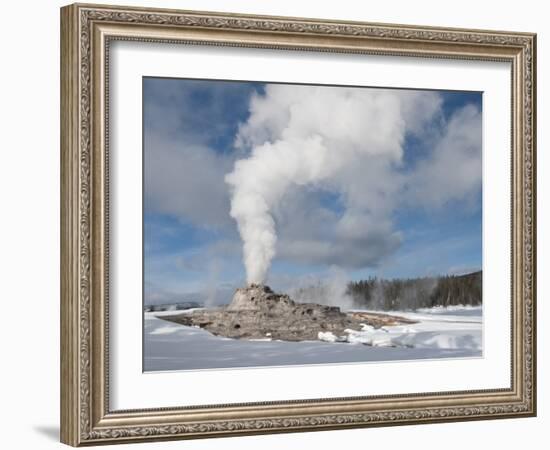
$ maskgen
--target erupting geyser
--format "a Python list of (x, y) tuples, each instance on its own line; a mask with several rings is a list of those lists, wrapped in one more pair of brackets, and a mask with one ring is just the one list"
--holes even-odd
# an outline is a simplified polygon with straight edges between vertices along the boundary
[(283, 85), (267, 85), (265, 94), (253, 96), (250, 105), (250, 115), (246, 123), (240, 125), (235, 144), (245, 157), (236, 161), (232, 172), (226, 175), (225, 180), (231, 191), (231, 204), (230, 215), (236, 220), (243, 243), (243, 255), (248, 285), (265, 283), (271, 262), (276, 253), (278, 239), (275, 217), (286, 196), (295, 188), (306, 187), (325, 189), (341, 197), (343, 212), (337, 225), (340, 239), (358, 239), (372, 233), (379, 237), (381, 224), (388, 235), (388, 251), (395, 247), (398, 236), (391, 235), (391, 208), (403, 177), (393, 177), (390, 183), (380, 175), (402, 165), (404, 136), (421, 129), (423, 121), (418, 118), (418, 109), (425, 112), (424, 120), (436, 113), (439, 103), (436, 96), (418, 92), (400, 92), (389, 90), (365, 90), (311, 86), (290, 87)]

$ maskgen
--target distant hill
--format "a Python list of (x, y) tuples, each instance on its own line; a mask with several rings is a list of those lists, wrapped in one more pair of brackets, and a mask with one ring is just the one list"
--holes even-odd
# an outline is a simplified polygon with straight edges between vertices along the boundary
[(397, 279), (387, 280), (374, 277), (354, 282), (348, 284), (347, 293), (352, 297), (355, 307), (360, 308), (382, 310), (406, 310), (438, 306), (465, 305), (482, 305), (482, 270), (464, 275), (452, 275), (406, 279)]
[(184, 310), (194, 308), (199, 308), (205, 306), (201, 303), (192, 301), (184, 301), (186, 302), (164, 304), (148, 305), (144, 305), (144, 312), (174, 311)]
[(156, 311), (166, 310), (165, 308), (181, 305), (181, 309), (188, 309), (187, 304), (196, 305), (191, 307), (215, 306), (229, 303), (231, 300), (237, 286), (223, 284), (202, 291), (179, 293), (160, 289), (154, 290), (153, 289), (145, 290), (144, 297), (144, 307)]

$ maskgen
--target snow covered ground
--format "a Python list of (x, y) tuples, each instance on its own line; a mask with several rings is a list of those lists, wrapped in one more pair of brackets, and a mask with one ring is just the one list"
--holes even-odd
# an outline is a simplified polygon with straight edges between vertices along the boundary
[(350, 331), (344, 336), (334, 336), (329, 333), (320, 333), (319, 341), (294, 342), (272, 341), (268, 339), (256, 340), (238, 340), (215, 336), (202, 329), (184, 326), (158, 318), (174, 312), (154, 313), (145, 313), (144, 330), (144, 371), (205, 369), (316, 364), (345, 363), (421, 359), (482, 357), (482, 307), (449, 307), (417, 310), (417, 312), (396, 312), (392, 313), (418, 321), (419, 323), (375, 329), (365, 325), (362, 331)]

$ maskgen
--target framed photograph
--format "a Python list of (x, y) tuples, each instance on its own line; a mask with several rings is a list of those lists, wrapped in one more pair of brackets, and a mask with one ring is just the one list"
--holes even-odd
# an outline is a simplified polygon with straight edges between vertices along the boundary
[(61, 8), (61, 441), (69, 445), (84, 445), (533, 416), (536, 412), (536, 276), (535, 145), (536, 35), (529, 33), (476, 30), (75, 4)]

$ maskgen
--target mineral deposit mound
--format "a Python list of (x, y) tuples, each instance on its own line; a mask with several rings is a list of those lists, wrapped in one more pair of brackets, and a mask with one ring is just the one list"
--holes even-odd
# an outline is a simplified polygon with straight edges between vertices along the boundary
[(294, 341), (317, 340), (320, 332), (331, 332), (336, 336), (344, 335), (346, 329), (361, 330), (363, 324), (378, 327), (412, 322), (406, 319), (383, 314), (356, 312), (342, 312), (339, 307), (322, 305), (314, 303), (296, 303), (287, 295), (275, 293), (268, 286), (253, 284), (245, 288), (237, 289), (230, 304), (224, 307), (195, 310), (171, 316), (162, 316), (163, 319), (189, 326), (201, 327), (215, 335), (239, 339), (259, 339), (270, 338), (274, 340)]

